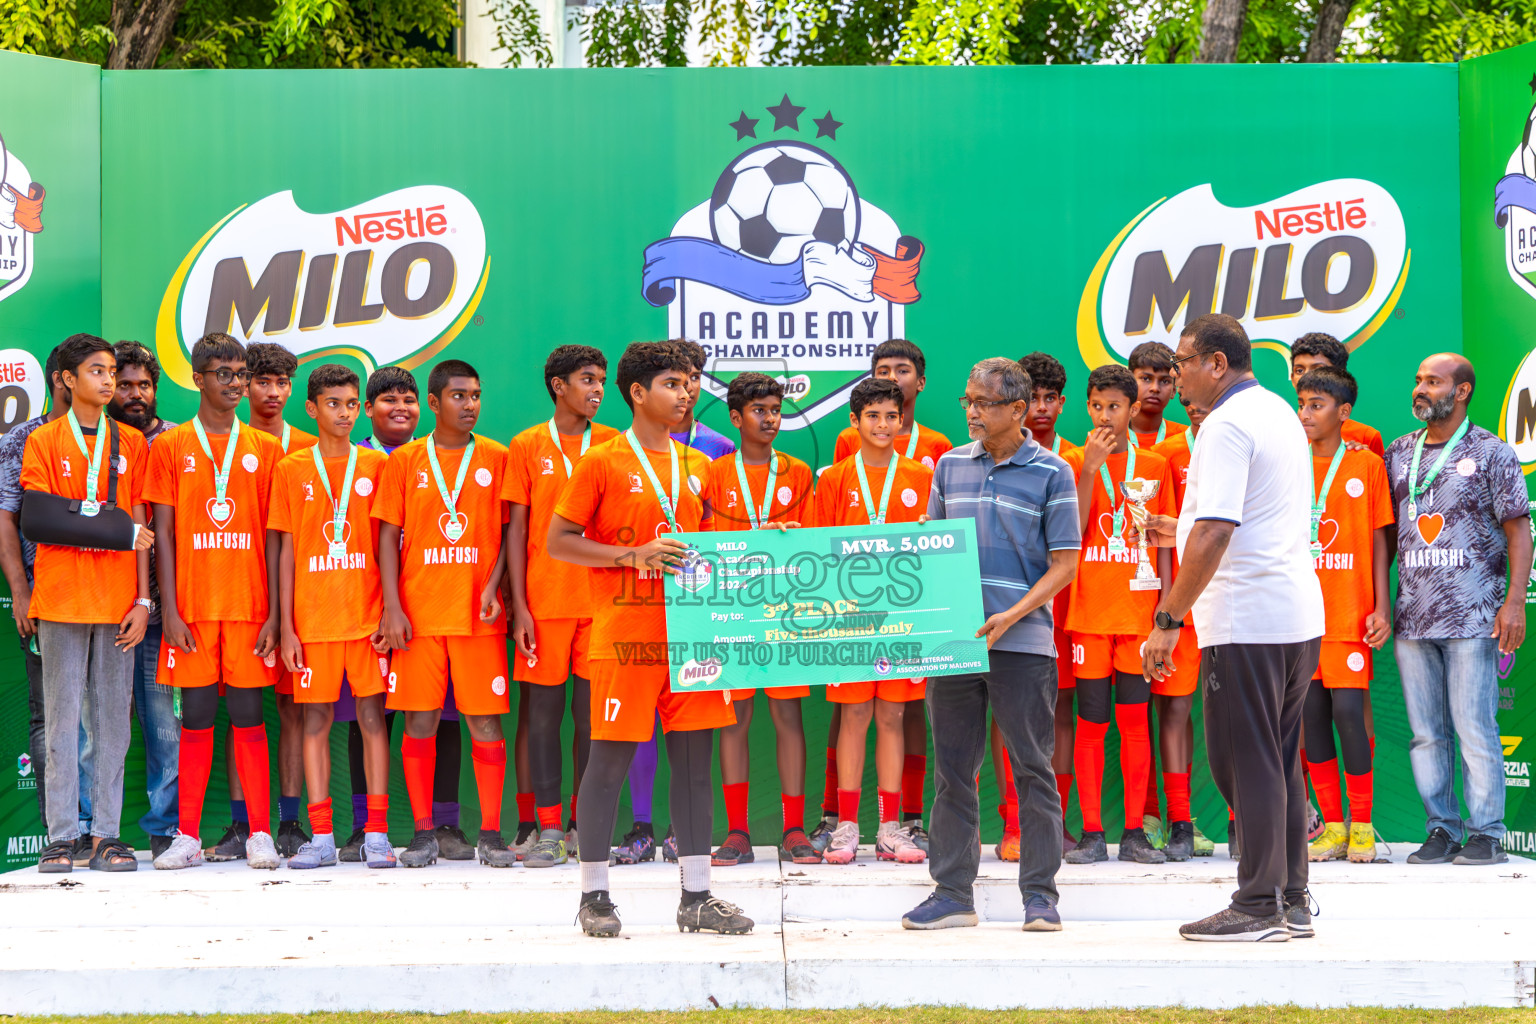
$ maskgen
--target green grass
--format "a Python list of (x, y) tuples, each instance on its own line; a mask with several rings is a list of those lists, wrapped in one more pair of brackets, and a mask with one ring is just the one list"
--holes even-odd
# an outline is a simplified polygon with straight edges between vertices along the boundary
[(489, 1014), (318, 1013), (309, 1015), (132, 1015), (67, 1018), (51, 1017), (9, 1017), (6, 1024), (39, 1024), (66, 1020), (72, 1024), (405, 1024), (683, 1024), (997, 1024), (1420, 1024), (1530, 1024), (1534, 1017), (1530, 1010), (1491, 1009), (1439, 1010), (1363, 1008), (1318, 1010), (1288, 1006), (1213, 1010), (1170, 1008), (1133, 1010), (990, 1011), (930, 1007), (893, 1009), (768, 1011), (764, 1010), (718, 1010), (671, 1013), (604, 1012)]

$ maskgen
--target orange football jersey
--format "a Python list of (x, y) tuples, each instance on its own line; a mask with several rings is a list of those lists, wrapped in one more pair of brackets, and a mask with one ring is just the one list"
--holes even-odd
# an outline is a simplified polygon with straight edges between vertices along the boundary
[[(346, 557), (330, 558), (329, 545), (334, 529), (334, 507), (320, 478), (309, 448), (282, 458), (274, 471), (268, 528), (291, 534), (294, 554), (293, 623), (295, 632), (303, 643), (353, 640), (369, 636), (378, 627), (382, 613), (382, 594), (377, 558), (377, 522), (370, 513), (388, 457), (371, 449), (356, 448), (358, 456), (343, 529)], [(330, 494), (338, 498), (345, 479), (347, 457), (324, 459)]]
[[(591, 569), (550, 558), (547, 551), (548, 526), (558, 499), (570, 477), (565, 468), (568, 459), (573, 471), (582, 458), (580, 436), (560, 435), (560, 450), (555, 449), (546, 420), (521, 432), (511, 440), (502, 497), (509, 503), (529, 507), (525, 584), (527, 605), (535, 620), (591, 617)], [(615, 428), (593, 422), (589, 451), (620, 433)]]
[(1136, 446), (1142, 449), (1148, 449), (1173, 438), (1189, 429), (1187, 424), (1178, 423), (1164, 418), (1163, 440), (1159, 441), (1157, 431), (1145, 432), (1132, 432)]
[(1176, 509), (1182, 511), (1192, 455), (1192, 444), (1198, 436), (1196, 432), (1182, 431), (1177, 436), (1171, 437), (1153, 447), (1152, 451), (1164, 457), (1168, 462), (1173, 485)]
[[(813, 503), (814, 515), (808, 525), (820, 527), (870, 524), (869, 512), (864, 503), (855, 461), (851, 456), (829, 467), (817, 482)], [(897, 476), (892, 485), (886, 516), (886, 523), (914, 522), (926, 512), (933, 473), (920, 463), (899, 455), (894, 467)], [(871, 502), (878, 506), (889, 468), (866, 467)]]
[[(917, 443), (910, 458), (921, 463), (931, 471), (939, 458), (954, 447), (945, 435), (927, 426), (915, 424), (918, 435)], [(834, 463), (851, 457), (860, 450), (860, 440), (857, 428), (850, 425), (839, 433), (834, 452)], [(906, 457), (911, 440), (910, 433), (900, 435), (895, 439), (895, 451)]]
[[(138, 595), (136, 553), (38, 544), (34, 564), (34, 578), (29, 613), (33, 618), (62, 623), (117, 623), (128, 613)], [(20, 487), (73, 499), (85, 497), (90, 460), (78, 447), (66, 416), (39, 427), (27, 438), (20, 478)], [(116, 501), (119, 507), (130, 512), (143, 501), (148, 447), (140, 430), (120, 423)], [(98, 469), (96, 500), (104, 503), (108, 497), (111, 434), (102, 437), (101, 463)], [(95, 452), (96, 438), (93, 432), (83, 436), (87, 450)], [(104, 412), (99, 427), (107, 425)]]
[(223, 461), (229, 434), (208, 434), (213, 460), (204, 452), (190, 420), (157, 437), (149, 452), (150, 471), (144, 495), (147, 502), (171, 506), (175, 512), (176, 607), (184, 622), (264, 622), (269, 612), (265, 544), (271, 474), (282, 453), (274, 437), (241, 424), (226, 495), (231, 507), (229, 519), (221, 523), (212, 516), (216, 496), (214, 473)]
[[(457, 539), (449, 539), (449, 514), (430, 467), (427, 438), (417, 439), (397, 449), (389, 458), (369, 514), (374, 518), (401, 527), (403, 536), (399, 578), (400, 601), (415, 635), (435, 637), (504, 634), (507, 628), (504, 615), (489, 623), (480, 621), (480, 594), (492, 577), (503, 540), (508, 508), (501, 497), (508, 449), (488, 438), (475, 434), (473, 454), (455, 505), (464, 531)], [(466, 449), (438, 449), (437, 454), (444, 485), (452, 491)]]
[(1376, 456), (1384, 458), (1384, 443), (1381, 433), (1376, 429), (1354, 420), (1347, 420), (1343, 422), (1342, 433), (1344, 440), (1365, 444)]
[[(1346, 450), (1330, 487), (1317, 538), (1324, 551), (1314, 562), (1322, 588), (1325, 611), (1325, 640), (1360, 642), (1365, 634), (1365, 619), (1375, 607), (1373, 531), (1394, 524), (1395, 518), (1385, 464), (1380, 457), (1368, 451)], [(1327, 474), (1332, 458), (1313, 457), (1313, 501)]]
[[(761, 515), (768, 478), (768, 465), (743, 464), (751, 494), (743, 498), (736, 469), (735, 453), (715, 459), (708, 467), (703, 496), (712, 517), (712, 528), (717, 531), (745, 530), (753, 528), (747, 504), (751, 502), (751, 515)], [(774, 452), (777, 469), (773, 495), (769, 508), (768, 522), (806, 522), (811, 513), (813, 475), (807, 463), (785, 453)]]

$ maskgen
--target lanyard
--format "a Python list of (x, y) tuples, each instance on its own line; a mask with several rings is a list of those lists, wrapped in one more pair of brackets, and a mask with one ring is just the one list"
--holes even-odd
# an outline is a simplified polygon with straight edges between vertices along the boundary
[(906, 453), (906, 457), (910, 459), (915, 458), (919, 439), (920, 429), (918, 424), (914, 421)]
[(1418, 435), (1415, 444), (1409, 479), (1409, 518), (1417, 519), (1417, 505), (1419, 497), (1428, 491), (1439, 475), (1453, 450), (1468, 431), (1470, 424), (1470, 418), (1466, 418), (1443, 448), (1438, 458), (1432, 466), (1422, 484), (1418, 484), (1420, 462), (1428, 427)]
[(747, 510), (751, 529), (756, 529), (769, 521), (777, 474), (777, 453), (770, 448), (767, 482), (764, 499), (760, 509), (755, 506), (746, 474), (743, 455), (739, 448), (735, 455), (735, 466), (739, 484)]
[(1320, 525), (1331, 486), (1346, 450), (1345, 444), (1341, 441), (1334, 455), (1321, 487), (1311, 504), (1310, 519), (1310, 547), (1311, 555), (1315, 559), (1321, 556), (1323, 549), (1319, 539)]
[[(572, 462), (565, 455), (553, 416), (547, 424), (551, 440), (563, 459), (567, 477), (569, 478), (573, 470)], [(585, 456), (590, 446), (592, 433), (591, 422), (589, 421), (582, 437), (579, 457)]]
[(427, 449), (431, 471), (449, 516), (449, 521), (445, 530), (445, 535), (450, 542), (456, 542), (463, 534), (462, 514), (457, 511), (456, 503), (466, 477), (475, 447), (475, 439), (472, 434), (461, 460), (452, 493), (448, 491), (440, 466), (436, 451), (435, 436), (429, 435)]
[(291, 426), (284, 421), (280, 437), (280, 442), (282, 450), (285, 454), (288, 453), (291, 437)]
[[(1103, 487), (1111, 505), (1112, 515), (1112, 535), (1109, 539), (1109, 547), (1112, 552), (1124, 551), (1123, 529), (1124, 525), (1124, 502), (1116, 503), (1116, 493), (1110, 478), (1106, 460), (1100, 467), (1100, 476)], [(1124, 480), (1128, 482), (1135, 476), (1136, 450), (1131, 446), (1127, 451), (1127, 460)]]
[[(1160, 423), (1154, 444), (1160, 444), (1166, 439), (1167, 423), (1165, 418)], [(1139, 442), (1137, 433), (1133, 428), (1130, 434), (1130, 442), (1132, 447), (1139, 447)]]
[(86, 494), (81, 506), (81, 513), (89, 518), (99, 513), (101, 505), (96, 499), (97, 495), (98, 479), (108, 426), (99, 419), (96, 432), (94, 451), (87, 452), (81, 427), (72, 407), (67, 413), (67, 419), (75, 441), (82, 454), (89, 458), (89, 467), (85, 486)]
[(862, 457), (862, 451), (855, 455), (855, 466), (860, 484), (862, 497), (870, 525), (884, 525), (889, 501), (896, 472), (898, 467), (894, 458), (887, 468), (887, 472), (877, 512), (871, 498), (871, 493)]
[(1196, 443), (1196, 428), (1192, 426), (1181, 435), (1185, 438), (1186, 444), (1191, 456)]
[(214, 468), (215, 500), (209, 511), (217, 522), (223, 523), (230, 517), (231, 508), (226, 496), (234, 456), (238, 441), (241, 424), (237, 416), (233, 420), (221, 466), (215, 462), (206, 431), (199, 418), (194, 414), (193, 423), (195, 433), (202, 449)]
[(693, 448), (696, 442), (699, 424), (696, 419), (689, 429), (687, 444), (689, 448)]
[(345, 525), (357, 460), (357, 447), (350, 445), (347, 465), (339, 499), (331, 493), (328, 475), (317, 445), (310, 449), (322, 487), (333, 505), (332, 529), (328, 541), (328, 552), (331, 558), (345, 557), (346, 552)]
[(677, 532), (676, 511), (679, 493), (679, 463), (677, 446), (669, 436), (667, 440), (670, 457), (670, 492), (664, 491), (648, 457), (631, 428), (624, 433), (647, 478), (660, 505), (671, 530)]
[(1053, 454), (1057, 454), (1059, 455), (1062, 443), (1062, 438), (1058, 433), (1053, 440), (1052, 450)]

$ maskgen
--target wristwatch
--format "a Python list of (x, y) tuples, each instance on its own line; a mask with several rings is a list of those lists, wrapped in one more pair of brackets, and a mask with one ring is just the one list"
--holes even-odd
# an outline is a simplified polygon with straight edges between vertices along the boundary
[(1167, 630), (1182, 629), (1185, 624), (1182, 620), (1175, 620), (1165, 611), (1159, 610), (1155, 616), (1155, 625), (1162, 630)]
[(155, 603), (150, 598), (139, 598), (134, 601), (135, 606), (141, 606), (145, 608), (150, 615), (154, 614), (155, 608)]

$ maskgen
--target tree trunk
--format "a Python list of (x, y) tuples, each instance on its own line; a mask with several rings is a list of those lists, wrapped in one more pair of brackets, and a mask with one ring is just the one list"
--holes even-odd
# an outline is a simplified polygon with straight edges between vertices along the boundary
[(111, 0), (110, 28), (116, 40), (108, 56), (105, 67), (109, 69), (151, 69), (156, 66), (159, 56), (170, 35), (185, 0), (141, 0), (135, 9), (132, 0)]
[(1331, 63), (1337, 59), (1337, 50), (1349, 11), (1350, 3), (1346, 0), (1323, 0), (1318, 11), (1316, 25), (1309, 41), (1305, 61), (1311, 63)]
[(1197, 63), (1232, 63), (1236, 58), (1249, 0), (1208, 0), (1203, 16), (1201, 45)]

